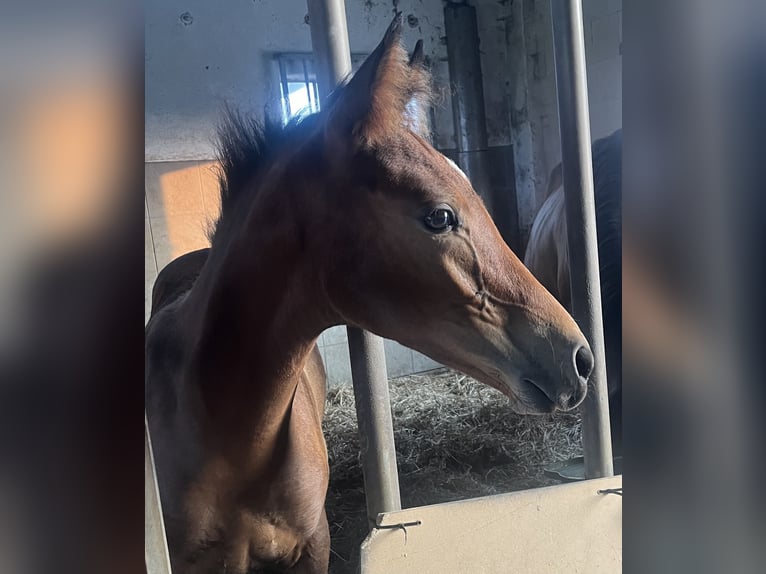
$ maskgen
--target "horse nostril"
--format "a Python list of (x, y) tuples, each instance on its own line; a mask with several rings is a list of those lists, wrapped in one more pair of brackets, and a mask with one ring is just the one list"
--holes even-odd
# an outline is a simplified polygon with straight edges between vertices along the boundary
[(584, 379), (588, 378), (592, 371), (594, 366), (594, 358), (590, 350), (584, 346), (580, 346), (577, 350), (574, 356), (575, 369), (577, 374)]

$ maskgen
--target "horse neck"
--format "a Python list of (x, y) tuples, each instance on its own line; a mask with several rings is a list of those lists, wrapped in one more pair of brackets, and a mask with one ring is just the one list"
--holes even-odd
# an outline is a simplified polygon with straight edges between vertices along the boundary
[(186, 301), (186, 311), (192, 315), (192, 352), (189, 371), (192, 384), (198, 388), (210, 422), (217, 434), (230, 444), (237, 444), (235, 437), (243, 438), (245, 446), (255, 447), (258, 452), (264, 452), (264, 442), (277, 441), (289, 418), (293, 398), (305, 364), (321, 331), (331, 324), (313, 257), (304, 241), (305, 233), (292, 206), (297, 204), (278, 191), (257, 201), (237, 227), (227, 232), (228, 241), (215, 241), (203, 271)]

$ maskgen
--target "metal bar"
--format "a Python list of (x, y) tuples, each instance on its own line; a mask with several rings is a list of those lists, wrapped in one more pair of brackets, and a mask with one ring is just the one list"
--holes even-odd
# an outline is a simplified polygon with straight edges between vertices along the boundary
[(348, 327), (348, 336), (361, 454), (369, 527), (375, 527), (379, 513), (401, 510), (401, 505), (391, 411), (383, 340), (379, 337), (357, 328)]
[(287, 75), (286, 68), (284, 62), (284, 60), (281, 56), (278, 61), (279, 68), (280, 72), (280, 77), (283, 95), (283, 104), (285, 108), (288, 119), (292, 114), (289, 96), (289, 91)]
[(309, 81), (309, 77), (305, 58), (301, 58), (302, 67), (304, 80), (304, 84), (306, 89), (310, 112), (314, 112), (318, 110), (318, 105), (317, 107), (312, 97), (312, 91), (311, 86)]
[(487, 206), (488, 210), (493, 214), (491, 193), (486, 162), (486, 153), (488, 144), (481, 63), (480, 59), (476, 9), (471, 5), (447, 3), (444, 8), (445, 30), (447, 41), (448, 67), (452, 94), (452, 104), (455, 135), (458, 152), (458, 162)]
[(562, 154), (563, 180), (565, 190), (573, 315), (589, 342), (595, 358), (595, 364), (583, 410), (583, 437), (586, 478), (594, 478), (614, 475), (611, 445), (600, 287), (592, 165), (586, 66), (583, 32), (581, 0), (551, 0), (557, 93)]
[(161, 504), (147, 419), (145, 414), (145, 562), (147, 574), (171, 574), (171, 569), (163, 518)]
[(316, 107), (317, 111), (321, 109), (320, 105), (320, 101), (318, 89), (318, 83), (315, 81), (313, 84), (313, 90), (314, 100), (316, 103)]
[[(309, 58), (313, 59), (315, 55), (313, 51), (280, 51), (276, 52), (272, 52), (274, 56), (282, 56), (288, 60), (292, 59)], [(352, 52), (351, 54), (352, 64), (355, 59), (365, 59), (369, 54), (365, 52)]]
[[(393, 430), (388, 389), (388, 381), (383, 340), (379, 337), (354, 327), (347, 327), (360, 441), (369, 526), (374, 527), (379, 513), (401, 509)], [(328, 94), (351, 73), (351, 63), (345, 12), (344, 0), (307, 0), (310, 20), (312, 43), (315, 55), (315, 74), (319, 85), (320, 101), (324, 101)]]
[(452, 92), (452, 108), (458, 154), (457, 161), (484, 202), (505, 241), (514, 248), (519, 242), (517, 204), (514, 186), (509, 189), (494, 182), (492, 174), (505, 175), (497, 156), (491, 153), (489, 146), (479, 37), (476, 7), (463, 3), (446, 3), (444, 13), (449, 75)]
[(457, 147), (460, 152), (466, 152), (486, 150), (488, 146), (482, 72), (480, 59), (476, 9), (468, 4), (457, 4), (447, 3), (445, 7), (445, 30), (447, 42), (448, 67), (453, 93), (453, 111)]
[(352, 70), (344, 0), (307, 0), (312, 45), (316, 66), (315, 72), (319, 86), (320, 102), (324, 100), (337, 85), (350, 74)]

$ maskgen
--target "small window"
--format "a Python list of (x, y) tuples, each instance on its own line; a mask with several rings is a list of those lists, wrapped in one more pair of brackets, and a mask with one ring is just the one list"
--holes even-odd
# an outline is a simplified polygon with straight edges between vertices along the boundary
[(319, 110), (318, 88), (313, 65), (313, 58), (309, 55), (279, 55), (278, 60), (280, 79), (280, 91), (283, 121), (286, 121), (298, 114), (313, 113)]
[[(276, 59), (279, 71), (279, 81), (282, 117), (285, 123), (294, 116), (317, 112), (320, 108), (318, 87), (314, 65), (313, 54), (277, 54)], [(356, 71), (366, 58), (365, 54), (353, 54), (352, 59), (352, 70)]]

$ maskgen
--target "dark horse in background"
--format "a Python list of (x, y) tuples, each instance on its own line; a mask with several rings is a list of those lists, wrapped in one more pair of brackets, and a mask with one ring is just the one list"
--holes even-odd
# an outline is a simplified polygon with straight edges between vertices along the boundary
[[(612, 439), (614, 452), (620, 454), (622, 446), (622, 393), (621, 382), (622, 360), (622, 228), (621, 223), (622, 175), (622, 131), (618, 130), (609, 136), (595, 141), (592, 146), (593, 171), (603, 318)], [(567, 309), (571, 311), (570, 288), (570, 272), (567, 245), (566, 217), (561, 163), (552, 172), (549, 180), (548, 195), (535, 218), (526, 251), (524, 262), (536, 277)]]
[(322, 424), (327, 378), (315, 342), (324, 329), (339, 324), (354, 325), (399, 342), (466, 373), (506, 394), (514, 411), (532, 414), (574, 409), (583, 400), (594, 361), (586, 340), (565, 308), (533, 277), (506, 245), (468, 180), (418, 132), (430, 90), (420, 42), (410, 59), (401, 44), (401, 16), (396, 17), (383, 40), (347, 85), (337, 90), (320, 112), (282, 128), (232, 114), (221, 135), (221, 212), (209, 251), (194, 252), (161, 272), (146, 333), (146, 404), (173, 570), (183, 574), (279, 572), (327, 574), (330, 544), (324, 505), (329, 474)]

